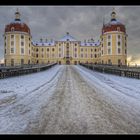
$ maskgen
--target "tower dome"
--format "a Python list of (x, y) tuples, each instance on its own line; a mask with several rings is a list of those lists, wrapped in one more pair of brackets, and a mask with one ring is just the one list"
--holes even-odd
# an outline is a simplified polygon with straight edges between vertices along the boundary
[(116, 19), (116, 13), (114, 9), (113, 10), (111, 14), (111, 19), (109, 23), (103, 25), (102, 32), (102, 34), (106, 32), (116, 31), (120, 31), (125, 33), (126, 32), (125, 25), (120, 22), (120, 21)]
[(9, 24), (5, 26), (5, 32), (11, 32), (15, 31), (24, 32), (30, 34), (30, 29), (27, 25), (26, 23), (25, 25), (25, 23), (21, 21), (20, 16), (20, 14), (17, 8), (17, 11), (15, 13), (15, 17), (14, 21)]

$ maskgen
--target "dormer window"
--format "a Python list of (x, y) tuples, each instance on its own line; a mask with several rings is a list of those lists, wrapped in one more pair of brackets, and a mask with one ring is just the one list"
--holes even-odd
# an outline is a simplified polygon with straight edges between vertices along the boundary
[(11, 27), (11, 31), (14, 31), (14, 27)]
[(120, 31), (120, 27), (117, 27), (117, 31)]

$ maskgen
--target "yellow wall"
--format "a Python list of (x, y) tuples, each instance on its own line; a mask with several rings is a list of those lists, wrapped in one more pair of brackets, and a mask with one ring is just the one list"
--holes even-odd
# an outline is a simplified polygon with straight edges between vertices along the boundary
[[(125, 54), (125, 42), (128, 42), (124, 39), (127, 35), (121, 32), (111, 32), (101, 35), (101, 45), (99, 46), (81, 46), (79, 41), (71, 41), (73, 42), (67, 41), (63, 42), (61, 41), (57, 41), (54, 46), (34, 46), (31, 42), (31, 38), (30, 40), (28, 39), (32, 37), (28, 34), (27, 34), (20, 32), (8, 32), (10, 33), (5, 33), (4, 37), (5, 39), (5, 35), (7, 39), (6, 43), (6, 47), (7, 52), (5, 55), (6, 62), (6, 66), (11, 66), (11, 59), (14, 59), (14, 65), (21, 65), (21, 59), (24, 59), (24, 64), (28, 64), (29, 59), (31, 64), (37, 64), (37, 60), (39, 65), (40, 64), (44, 64), (56, 62), (58, 63), (61, 62), (61, 64), (66, 64), (66, 60), (70, 60), (70, 64), (75, 64), (75, 60), (78, 64), (79, 62), (84, 63), (100, 63), (104, 62), (104, 64), (108, 64), (108, 59), (111, 59), (112, 64), (118, 65), (118, 59), (121, 59), (122, 64), (125, 65), (127, 57), (127, 54)], [(16, 47), (16, 53), (14, 54), (10, 54), (10, 37), (13, 33), (15, 36), (15, 40), (16, 44), (15, 49)], [(116, 38), (118, 34), (122, 36), (122, 46), (121, 44), (122, 54), (117, 55), (119, 54), (116, 53), (117, 49), (117, 42)], [(21, 34), (24, 35), (25, 39), (25, 54), (23, 55), (20, 54), (20, 42)], [(107, 42), (108, 34), (112, 36), (111, 40), (112, 44), (111, 46), (112, 50), (112, 54), (109, 55), (107, 52)], [(66, 56), (67, 44), (69, 48), (69, 56), (72, 58), (67, 59), (65, 58)], [(101, 53), (103, 49), (103, 56)], [(77, 54), (77, 56), (75, 59), (75, 54)], [(83, 58), (82, 59), (81, 54), (83, 54)], [(61, 48), (61, 51), (59, 51), (59, 48)], [(74, 51), (76, 47), (77, 51)], [(36, 49), (38, 49), (38, 52), (36, 52)], [(83, 52), (81, 52), (81, 49), (83, 49)], [(61, 57), (59, 57), (59, 54), (61, 54)], [(95, 59), (95, 53), (97, 57)], [(46, 50), (49, 49), (49, 52)], [(29, 51), (30, 49), (30, 53), (29, 55)], [(36, 56), (38, 53), (38, 57)], [(91, 59), (91, 55), (92, 53), (92, 57)], [(84, 56), (88, 55), (87, 56), (87, 57)], [(103, 48), (102, 46), (103, 43)]]

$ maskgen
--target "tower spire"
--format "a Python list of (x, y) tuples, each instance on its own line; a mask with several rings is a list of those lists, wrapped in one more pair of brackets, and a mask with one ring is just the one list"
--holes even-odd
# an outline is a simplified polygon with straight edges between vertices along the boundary
[(15, 19), (16, 21), (20, 21), (20, 15), (18, 7), (15, 13)]
[(114, 20), (116, 20), (116, 15), (115, 8), (113, 7), (111, 15), (111, 21)]

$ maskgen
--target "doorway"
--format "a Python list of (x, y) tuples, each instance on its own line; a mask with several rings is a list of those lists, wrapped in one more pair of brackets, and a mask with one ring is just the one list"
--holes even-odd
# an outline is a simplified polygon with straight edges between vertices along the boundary
[(66, 60), (66, 64), (69, 65), (70, 65), (70, 60)]

